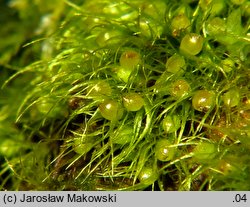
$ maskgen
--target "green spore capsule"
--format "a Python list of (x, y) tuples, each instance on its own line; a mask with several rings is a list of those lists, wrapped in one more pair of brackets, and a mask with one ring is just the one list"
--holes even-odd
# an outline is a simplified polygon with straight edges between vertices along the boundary
[(153, 167), (145, 166), (141, 171), (138, 177), (138, 178), (140, 182), (141, 183), (146, 185), (150, 185), (154, 183), (158, 178), (158, 174), (155, 169), (151, 168)]
[(46, 114), (50, 112), (54, 106), (55, 105), (53, 101), (53, 99), (49, 98), (42, 98), (41, 101), (37, 102), (36, 106), (37, 106), (38, 111), (43, 114)]
[(171, 24), (172, 32), (173, 36), (178, 36), (180, 32), (181, 31), (186, 29), (190, 26), (190, 22), (188, 18), (185, 14), (181, 14), (176, 16), (172, 19)]
[(225, 106), (226, 105), (228, 107), (234, 107), (238, 105), (240, 101), (240, 94), (238, 90), (234, 88), (235, 89), (231, 89), (223, 95), (222, 99)]
[(208, 10), (210, 15), (212, 15), (212, 16), (220, 14), (220, 12), (224, 9), (225, 5), (225, 1), (223, 0), (201, 0), (199, 1), (199, 5), (204, 11)]
[(226, 24), (225, 20), (222, 19), (218, 17), (216, 17), (208, 21), (206, 28), (207, 33), (210, 35), (214, 36), (215, 35), (219, 35), (219, 36), (223, 34), (226, 30)]
[(60, 105), (57, 103), (56, 102), (52, 97), (48, 98), (45, 97), (40, 100), (42, 101), (37, 102), (36, 105), (37, 108), (40, 113), (49, 117), (54, 118), (52, 117), (63, 116), (67, 116), (68, 112), (67, 114), (66, 106), (65, 109), (62, 104)]
[(177, 98), (181, 98), (188, 95), (189, 94), (191, 89), (189, 83), (185, 80), (181, 79), (176, 81), (171, 85), (170, 92), (170, 93), (173, 97)]
[(203, 90), (200, 90), (196, 91), (192, 99), (192, 105), (195, 110), (202, 111), (207, 111), (211, 109), (215, 106), (215, 93), (213, 91)]
[(123, 96), (123, 103), (125, 108), (129, 111), (136, 111), (140, 110), (143, 106), (144, 105), (144, 101), (142, 97), (140, 97), (142, 96), (136, 93), (129, 93)]
[(68, 105), (70, 109), (74, 110), (79, 108), (84, 105), (85, 101), (84, 99), (77, 97), (71, 97), (68, 101)]
[(231, 0), (232, 3), (236, 5), (241, 5), (247, 0)]
[(146, 1), (142, 4), (140, 6), (142, 10), (142, 13), (145, 14), (147, 15), (145, 16), (149, 16), (152, 18), (150, 19), (158, 20), (166, 14), (164, 12), (166, 8), (166, 2), (157, 0), (153, 2), (146, 2)]
[(157, 37), (158, 38), (160, 37), (163, 31), (163, 29), (162, 24), (160, 24), (156, 21), (145, 19), (140, 19), (139, 26), (140, 24), (139, 32), (141, 35), (146, 37), (147, 38)]
[(73, 150), (78, 154), (83, 154), (81, 155), (85, 154), (90, 151), (93, 147), (94, 142), (92, 141), (94, 140), (90, 139), (94, 137), (89, 137), (85, 135), (82, 135), (84, 136), (77, 138), (79, 137), (75, 138), (74, 137), (73, 144)]
[(113, 121), (121, 119), (121, 118), (123, 114), (123, 109), (121, 105), (116, 101), (110, 99), (105, 101), (99, 105), (99, 109), (101, 114), (104, 118), (108, 120)]
[(97, 82), (90, 86), (87, 90), (87, 96), (91, 97), (95, 99), (102, 99), (108, 96), (111, 96), (112, 92), (112, 90), (108, 82), (104, 81), (97, 81)]
[(203, 45), (203, 40), (204, 40), (202, 36), (198, 34), (192, 33), (188, 34), (186, 34), (181, 41), (180, 48), (181, 51), (186, 54), (191, 55), (196, 55), (200, 53), (202, 49)]
[(128, 69), (132, 70), (140, 63), (141, 59), (140, 54), (137, 52), (133, 50), (128, 50), (124, 52), (123, 52), (120, 57), (120, 66), (126, 69)]
[(15, 155), (19, 152), (19, 154), (22, 148), (22, 142), (20, 141), (9, 139), (4, 139), (0, 144), (0, 155), (5, 156), (3, 157), (9, 158)]
[(234, 69), (235, 65), (234, 61), (232, 59), (228, 58), (227, 58), (221, 61), (221, 63), (222, 67), (224, 71), (224, 72), (228, 73), (232, 71)]
[(116, 144), (120, 144), (123, 145), (128, 143), (132, 140), (133, 136), (133, 126), (125, 126), (121, 128), (116, 130), (111, 136), (112, 142)]
[(171, 133), (175, 132), (180, 128), (181, 124), (180, 117), (177, 115), (169, 115), (165, 117), (162, 122), (163, 130), (164, 128), (165, 133)]
[(186, 68), (185, 59), (181, 56), (177, 54), (176, 54), (172, 56), (167, 60), (166, 65), (166, 69), (167, 71), (175, 74), (176, 73), (180, 72), (184, 72), (184, 71)]
[(216, 154), (216, 148), (214, 144), (212, 143), (204, 142), (199, 143), (196, 147), (195, 147), (193, 151), (194, 155), (194, 159), (195, 158), (200, 161), (210, 160), (214, 158)]
[(122, 32), (115, 30), (107, 30), (105, 31), (100, 31), (100, 34), (96, 37), (96, 41), (99, 46), (103, 47), (109, 45), (113, 45), (118, 44), (121, 40), (122, 34), (123, 36)]
[(157, 141), (155, 148), (155, 154), (157, 159), (161, 161), (168, 161), (172, 160), (175, 154), (175, 149), (172, 147), (170, 147), (171, 143), (167, 140), (166, 139), (162, 139), (162, 140)]
[(133, 69), (130, 69), (124, 68), (120, 66), (119, 68), (118, 66), (115, 70), (116, 73), (119, 79), (126, 83), (128, 83), (129, 79), (130, 76), (133, 71)]

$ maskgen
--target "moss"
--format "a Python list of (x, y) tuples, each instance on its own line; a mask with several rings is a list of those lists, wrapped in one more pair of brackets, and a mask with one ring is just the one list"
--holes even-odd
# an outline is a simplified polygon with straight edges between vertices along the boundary
[[(1, 3), (6, 10), (1, 15), (6, 21), (5, 27), (1, 27), (0, 68), (1, 72), (0, 83), (2, 87), (0, 93), (1, 189), (14, 190), (250, 190), (249, 170), (250, 166), (250, 125), (249, 58), (250, 51), (249, 26), (249, 4), (245, 1), (214, 0), (209, 1), (195, 0), (178, 2), (159, 0), (152, 2), (148, 0), (124, 1), (97, 0), (93, 1), (58, 1), (52, 4), (46, 1), (12, 0)], [(199, 110), (191, 104), (198, 91), (213, 91), (213, 95), (209, 99), (213, 106)], [(143, 106), (135, 110), (124, 110), (124, 94), (138, 94), (143, 101)], [(195, 34), (202, 38), (202, 47), (198, 47), (198, 52), (190, 51), (194, 45), (186, 48), (182, 38), (189, 34)], [(122, 111), (118, 118), (104, 118), (103, 107), (107, 101), (115, 103), (115, 112)], [(169, 143), (166, 149), (173, 152), (168, 159), (159, 159), (159, 142)], [(168, 117), (178, 117), (178, 126), (173, 126), (170, 131), (164, 129), (162, 122)], [(177, 27), (175, 20), (184, 17), (184, 26)], [(118, 116), (106, 107), (105, 112), (110, 117)], [(180, 88), (181, 83), (186, 85)]]

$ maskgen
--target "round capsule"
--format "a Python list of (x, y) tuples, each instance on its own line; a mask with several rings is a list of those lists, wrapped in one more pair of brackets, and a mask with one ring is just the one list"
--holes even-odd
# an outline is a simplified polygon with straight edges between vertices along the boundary
[(209, 21), (208, 22), (206, 28), (208, 34), (211, 35), (219, 35), (223, 33), (224, 31), (225, 33), (226, 28), (226, 24), (225, 20), (222, 19), (218, 17), (216, 17), (214, 18)]
[(154, 183), (157, 180), (158, 176), (157, 172), (151, 167), (145, 166), (141, 171), (138, 177), (138, 178), (140, 182), (141, 183), (146, 185), (150, 185)]
[(204, 11), (209, 11), (209, 14), (212, 16), (220, 14), (221, 12), (225, 6), (225, 1), (223, 0), (199, 0), (199, 5), (202, 9)]
[(73, 143), (73, 150), (78, 154), (85, 154), (90, 151), (93, 147), (93, 141), (89, 138), (91, 137), (84, 136), (79, 138), (74, 138)]
[(191, 89), (189, 83), (186, 81), (182, 79), (175, 81), (171, 86), (170, 90), (170, 94), (174, 97), (177, 98), (181, 98), (188, 95), (189, 94)]
[(166, 69), (167, 71), (175, 74), (176, 73), (181, 72), (185, 72), (183, 71), (187, 68), (186, 67), (185, 59), (181, 56), (177, 54), (176, 54), (172, 56), (167, 60), (166, 65)]
[(120, 129), (115, 131), (111, 136), (112, 142), (116, 144), (120, 144), (123, 145), (128, 143), (132, 140), (133, 136), (133, 127), (131, 126), (125, 126)]
[(3, 156), (7, 158), (8, 158), (15, 156), (18, 152), (19, 154), (22, 147), (22, 143), (17, 141), (18, 140), (8, 139), (4, 139), (2, 140), (1, 141), (0, 148), (0, 152), (1, 156)]
[(161, 161), (168, 161), (172, 160), (175, 154), (175, 149), (172, 147), (170, 147), (171, 143), (167, 140), (165, 139), (163, 140), (164, 139), (157, 141), (155, 148), (155, 154), (157, 159)]
[(113, 45), (119, 43), (121, 39), (122, 33), (116, 30), (108, 30), (106, 31), (100, 31), (100, 34), (97, 36), (96, 41), (99, 46), (103, 47), (109, 45)]
[(166, 134), (167, 133), (171, 133), (175, 132), (180, 128), (181, 124), (180, 117), (177, 115), (169, 115), (165, 117), (162, 122), (163, 128)]
[(173, 36), (178, 36), (180, 32), (181, 31), (186, 29), (189, 28), (190, 24), (190, 20), (188, 18), (185, 14), (181, 14), (176, 16), (172, 19), (171, 24), (172, 32)]
[(123, 82), (128, 83), (130, 77), (133, 71), (134, 70), (126, 68), (119, 66), (121, 67), (117, 67), (115, 70), (116, 73), (118, 78), (123, 81)]
[(39, 102), (37, 102), (37, 105), (36, 103), (38, 111), (43, 114), (47, 114), (53, 109), (54, 105), (53, 101), (51, 100), (53, 99), (48, 98), (44, 98)]
[(213, 91), (203, 90), (200, 90), (196, 91), (192, 99), (192, 105), (195, 110), (202, 111), (207, 111), (211, 109), (215, 106), (215, 93)]
[(191, 34), (186, 34), (181, 41), (180, 48), (181, 51), (186, 54), (191, 55), (196, 55), (200, 53), (202, 49), (203, 45), (203, 37), (201, 35), (193, 33), (189, 33)]
[(235, 63), (232, 59), (228, 58), (225, 59), (221, 61), (222, 67), (224, 72), (228, 73), (232, 71), (235, 67)]
[(108, 96), (111, 96), (112, 92), (111, 86), (110, 86), (108, 82), (104, 81), (98, 81), (88, 88), (87, 92), (87, 96), (91, 97), (95, 99), (102, 99)]
[(83, 105), (84, 105), (84, 99), (77, 97), (71, 97), (68, 101), (68, 105), (70, 109), (74, 110), (77, 109)]
[(123, 96), (123, 103), (125, 108), (129, 111), (136, 111), (140, 110), (143, 106), (144, 105), (144, 101), (142, 97), (140, 97), (142, 96), (136, 93), (129, 93)]
[(110, 99), (105, 101), (99, 105), (99, 109), (102, 116), (106, 119), (112, 121), (118, 120), (122, 117), (123, 113), (123, 110), (120, 104), (116, 101)]
[(133, 50), (129, 50), (124, 52), (123, 52), (120, 57), (120, 66), (127, 69), (133, 69), (140, 63), (141, 59), (140, 54), (137, 52)]
[(231, 89), (224, 94), (222, 98), (222, 99), (224, 103), (224, 105), (228, 106), (229, 107), (234, 107), (238, 105), (240, 101), (240, 94), (238, 90), (234, 88), (235, 89)]
[(52, 118), (52, 117), (61, 116), (67, 116), (68, 112), (67, 113), (67, 108), (61, 107), (64, 105), (61, 105), (57, 104), (53, 98), (42, 98), (41, 101), (36, 103), (36, 106), (39, 112), (42, 114)]
[(214, 144), (212, 143), (206, 142), (202, 142), (197, 145), (196, 146), (193, 151), (194, 155), (194, 159), (195, 158), (198, 160), (202, 161), (209, 160), (214, 158), (216, 154), (216, 148)]

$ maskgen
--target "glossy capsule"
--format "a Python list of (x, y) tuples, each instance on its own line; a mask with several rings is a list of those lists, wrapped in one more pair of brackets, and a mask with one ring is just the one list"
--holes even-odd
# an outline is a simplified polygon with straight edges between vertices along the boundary
[(202, 111), (207, 111), (211, 109), (215, 106), (215, 93), (213, 91), (203, 90), (200, 90), (196, 91), (192, 99), (192, 105), (195, 110)]
[(73, 143), (73, 150), (78, 154), (85, 154), (91, 150), (93, 146), (93, 142), (94, 143), (92, 139), (91, 138), (93, 137), (83, 136), (80, 138), (74, 138)]
[(101, 99), (108, 96), (111, 96), (112, 93), (112, 89), (108, 82), (104, 81), (97, 81), (97, 82), (90, 86), (87, 90), (87, 94), (88, 96), (93, 98), (96, 99)]
[(140, 110), (143, 106), (144, 105), (144, 101), (142, 97), (140, 97), (142, 96), (136, 93), (129, 93), (123, 96), (123, 103), (125, 108), (129, 111), (136, 111)]
[(224, 31), (225, 33), (226, 28), (226, 24), (225, 20), (221, 19), (223, 18), (216, 17), (214, 18), (209, 21), (208, 22), (206, 28), (206, 30), (208, 34), (213, 36), (214, 35), (219, 35), (223, 33)]
[(120, 66), (126, 69), (128, 69), (132, 70), (140, 63), (141, 59), (140, 54), (137, 52), (133, 50), (130, 50), (126, 51), (121, 54), (119, 62), (120, 62)]
[(224, 105), (228, 106), (229, 107), (234, 107), (238, 105), (240, 101), (240, 95), (239, 91), (235, 88), (234, 88), (232, 89), (231, 89), (224, 94), (223, 93), (222, 99), (224, 103)]
[(232, 59), (228, 58), (227, 58), (221, 61), (221, 63), (222, 67), (224, 72), (228, 73), (232, 71), (235, 67), (235, 63)]
[(117, 130), (111, 135), (112, 143), (124, 145), (125, 144), (130, 143), (131, 139), (132, 141), (133, 135), (133, 126), (126, 126), (122, 127), (123, 128)]
[(107, 100), (106, 100), (102, 103), (99, 105), (99, 109), (102, 116), (106, 119), (112, 121), (119, 120), (122, 116), (123, 114), (123, 110), (121, 106), (118, 102), (114, 100), (109, 99)]
[(201, 161), (213, 159), (215, 156), (216, 152), (216, 148), (214, 144), (212, 143), (206, 142), (202, 142), (197, 145), (196, 146), (193, 151), (194, 155), (194, 159), (195, 157), (196, 159)]
[(190, 26), (190, 21), (186, 15), (185, 14), (181, 14), (176, 16), (172, 19), (171, 24), (172, 32), (173, 36), (178, 36), (180, 32), (181, 31), (189, 28)]
[(189, 83), (186, 81), (182, 79), (175, 81), (171, 86), (170, 90), (170, 94), (174, 97), (177, 98), (181, 98), (188, 95), (189, 94), (191, 89)]
[(162, 139), (162, 140), (157, 141), (155, 148), (155, 155), (158, 160), (163, 161), (168, 161), (172, 160), (175, 154), (175, 149), (172, 147), (170, 147), (171, 143), (167, 140), (166, 139)]
[(167, 133), (171, 133), (175, 132), (180, 128), (181, 124), (180, 117), (177, 115), (169, 115), (165, 117), (162, 122), (163, 128), (166, 134)]
[(200, 53), (202, 49), (203, 45), (203, 37), (201, 35), (193, 33), (189, 33), (191, 34), (186, 34), (181, 41), (180, 48), (181, 51), (186, 54), (191, 55), (196, 55)]
[(152, 167), (146, 166), (141, 170), (141, 171), (138, 177), (138, 178), (140, 182), (141, 183), (146, 185), (150, 185), (154, 183), (157, 180), (158, 176), (157, 172)]
[(186, 68), (186, 66), (185, 59), (181, 56), (177, 54), (175, 54), (169, 58), (166, 63), (166, 69), (167, 71), (175, 74), (176, 73), (180, 72), (184, 72)]
[(130, 69), (124, 68), (120, 66), (121, 67), (117, 67), (115, 70), (116, 73), (118, 78), (123, 81), (123, 82), (128, 83), (130, 77), (133, 71), (133, 69)]

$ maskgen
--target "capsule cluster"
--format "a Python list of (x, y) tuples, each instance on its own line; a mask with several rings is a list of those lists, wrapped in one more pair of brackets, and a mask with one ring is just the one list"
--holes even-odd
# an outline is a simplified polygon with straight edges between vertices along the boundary
[[(26, 128), (33, 123), (40, 123), (34, 136), (41, 137), (42, 142), (52, 142), (50, 164), (49, 184), (63, 183), (61, 187), (74, 185), (78, 191), (85, 185), (92, 190), (214, 190), (226, 189), (239, 190), (244, 189), (243, 181), (235, 188), (226, 187), (234, 175), (244, 175), (249, 169), (249, 129), (250, 125), (249, 60), (250, 51), (248, 30), (250, 13), (248, 1), (200, 0), (189, 0), (180, 2), (157, 0), (153, 2), (148, 0), (122, 1), (94, 0), (73, 6), (60, 28), (50, 41), (54, 41), (53, 50), (55, 54), (51, 61), (45, 61), (45, 68), (33, 72), (41, 76), (30, 84), (30, 91), (19, 110), (19, 120)], [(236, 177), (232, 182), (236, 183), (240, 180)], [(71, 180), (66, 182), (60, 180)]]

